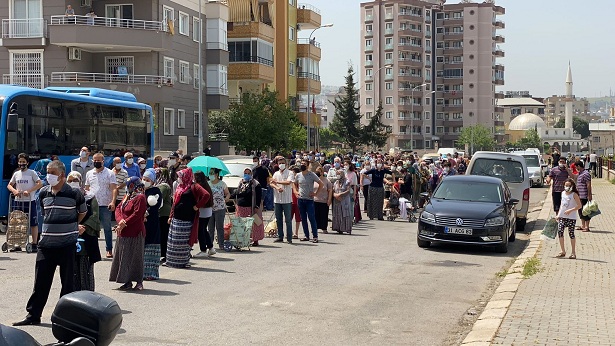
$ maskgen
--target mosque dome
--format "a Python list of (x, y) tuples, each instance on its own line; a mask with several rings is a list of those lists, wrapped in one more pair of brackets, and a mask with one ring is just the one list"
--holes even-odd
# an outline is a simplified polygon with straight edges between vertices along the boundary
[(543, 119), (536, 115), (532, 113), (524, 113), (514, 118), (510, 123), (508, 127), (509, 130), (522, 130), (524, 131), (534, 129), (543, 129), (548, 128)]

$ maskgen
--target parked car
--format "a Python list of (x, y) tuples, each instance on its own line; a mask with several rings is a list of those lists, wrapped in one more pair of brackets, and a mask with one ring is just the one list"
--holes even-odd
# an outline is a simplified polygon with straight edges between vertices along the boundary
[(513, 198), (519, 201), (516, 207), (516, 231), (523, 231), (526, 224), (529, 206), (530, 192), (530, 182), (525, 158), (516, 154), (496, 152), (479, 151), (474, 154), (466, 170), (466, 175), (479, 175), (496, 177), (504, 181), (510, 190)]
[[(233, 192), (234, 193), (243, 177), (244, 172), (245, 168), (253, 169), (253, 158), (250, 156), (227, 155), (217, 156), (226, 166), (229, 169), (230, 173), (221, 178), (226, 184), (232, 196)], [(227, 203), (230, 212), (234, 210), (234, 201), (232, 200)]]
[(530, 181), (531, 186), (536, 186), (543, 187), (545, 178), (547, 174), (547, 165), (544, 161), (540, 152), (534, 149), (530, 149), (523, 151), (513, 151), (512, 154), (516, 154), (520, 155), (524, 157), (526, 161), (527, 170)]
[(433, 243), (458, 243), (495, 246), (496, 252), (507, 252), (509, 242), (515, 241), (516, 235), (516, 213), (515, 206), (519, 201), (513, 198), (510, 190), (502, 180), (494, 177), (471, 175), (456, 175), (448, 177), (441, 182), (430, 197), (425, 192), (422, 196), (429, 199), (420, 215), (417, 236), (417, 245), (425, 249)]

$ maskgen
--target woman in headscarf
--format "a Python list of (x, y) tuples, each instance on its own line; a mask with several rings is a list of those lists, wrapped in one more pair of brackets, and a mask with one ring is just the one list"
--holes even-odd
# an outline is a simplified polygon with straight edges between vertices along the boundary
[[(147, 204), (146, 199), (143, 193), (143, 185), (141, 181), (138, 177), (130, 177), (126, 184), (127, 193), (124, 198), (115, 210), (115, 214), (117, 222), (115, 229), (117, 236), (116, 244), (110, 274), (110, 281), (113, 281), (124, 284), (118, 289), (123, 290), (143, 290), (144, 265), (145, 219), (147, 208)], [(132, 281), (136, 281), (136, 286), (132, 286)]]
[[(250, 217), (257, 214), (262, 221), (262, 210), (259, 208), (262, 194), (262, 189), (257, 180), (252, 178), (252, 172), (250, 168), (246, 168), (244, 171), (244, 176), (235, 192), (236, 198), (236, 215), (240, 217)], [(253, 246), (259, 246), (259, 240), (264, 239), (265, 232), (264, 229), (264, 222), (261, 222), (259, 226), (254, 222), (252, 229), (252, 237)]]
[(166, 261), (167, 244), (169, 231), (169, 226), (168, 221), (173, 203), (172, 196), (172, 190), (170, 180), (170, 174), (168, 168), (158, 168), (156, 171), (156, 182), (155, 186), (158, 187), (162, 194), (162, 204), (159, 210), (160, 243), (160, 248), (161, 256), (160, 261), (162, 262)]
[(332, 230), (341, 233), (346, 232), (350, 234), (352, 230), (353, 214), (352, 202), (350, 197), (351, 187), (346, 175), (343, 171), (337, 171), (337, 179), (333, 186), (333, 199), (332, 222)]
[(159, 279), (159, 268), (161, 255), (160, 242), (161, 236), (160, 227), (159, 210), (163, 202), (163, 195), (160, 189), (154, 185), (156, 180), (156, 174), (154, 169), (150, 168), (144, 172), (143, 177), (144, 192), (147, 202), (147, 216), (145, 224), (146, 232), (145, 239), (144, 262), (144, 280), (149, 281)]
[(166, 265), (170, 267), (179, 268), (190, 268), (189, 262), (191, 248), (198, 240), (198, 209), (204, 207), (211, 197), (209, 193), (198, 184), (194, 184), (194, 176), (191, 168), (186, 168), (178, 172), (177, 187), (173, 197), (174, 202), (171, 210), (171, 214), (168, 221), (170, 225), (167, 248)]
[(390, 170), (384, 168), (382, 160), (380, 158), (376, 160), (376, 167), (364, 173), (367, 175), (371, 175), (372, 179), (369, 190), (368, 209), (368, 216), (372, 221), (375, 217), (379, 220), (384, 220), (383, 213), (383, 207), (385, 194), (384, 187), (384, 179), (386, 174), (391, 174)]
[(317, 167), (315, 173), (320, 179), (323, 186), (319, 193), (314, 196), (314, 205), (317, 227), (318, 229), (322, 230), (326, 234), (327, 234), (329, 209), (332, 202), (333, 184), (328, 180), (323, 168), (324, 167)]
[(98, 213), (98, 204), (96, 199), (92, 193), (85, 194), (85, 192), (81, 186), (82, 176), (78, 171), (72, 171), (67, 177), (67, 184), (75, 189), (79, 189), (84, 193), (86, 201), (87, 211), (86, 215), (79, 224), (80, 232), (84, 231), (79, 237), (78, 241), (80, 250), (76, 255), (75, 278), (75, 291), (88, 290), (95, 291), (94, 264), (101, 260), (101, 255), (98, 240), (100, 236), (101, 225)]
[(411, 167), (412, 183), (412, 207), (418, 207), (421, 190), (421, 180), (422, 176), (421, 169), (421, 165), (424, 165), (424, 163), (419, 164), (418, 162), (414, 162)]

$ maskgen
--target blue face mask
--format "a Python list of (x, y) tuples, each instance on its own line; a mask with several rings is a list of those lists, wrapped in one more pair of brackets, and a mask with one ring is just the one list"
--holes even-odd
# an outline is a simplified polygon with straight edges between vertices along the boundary
[(243, 179), (246, 181), (250, 181), (252, 178), (253, 177), (249, 174), (244, 174)]

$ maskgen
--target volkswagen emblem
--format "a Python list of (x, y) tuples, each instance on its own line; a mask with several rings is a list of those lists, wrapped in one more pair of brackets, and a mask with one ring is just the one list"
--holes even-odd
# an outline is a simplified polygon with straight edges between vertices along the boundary
[(456, 222), (455, 220), (457, 226), (462, 226), (464, 221), (462, 220), (464, 219), (458, 218), (457, 217)]

